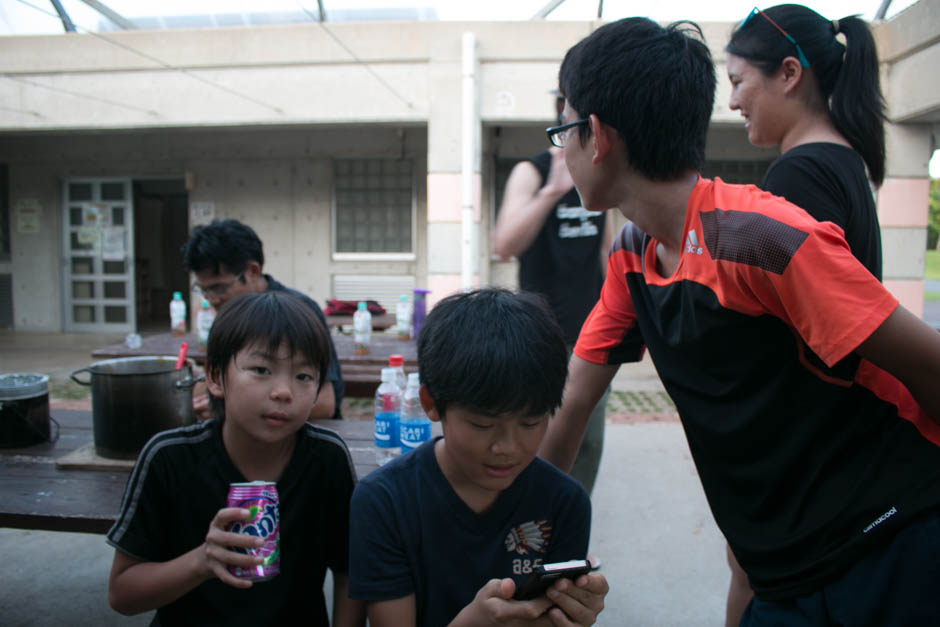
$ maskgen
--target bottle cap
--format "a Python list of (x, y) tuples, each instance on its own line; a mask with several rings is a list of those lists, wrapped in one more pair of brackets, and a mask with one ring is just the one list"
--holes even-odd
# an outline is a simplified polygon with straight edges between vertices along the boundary
[(395, 383), (397, 379), (397, 373), (395, 368), (388, 367), (386, 368), (382, 368), (381, 379), (383, 383), (388, 382)]
[(357, 310), (367, 310), (367, 303), (364, 301), (359, 301), (357, 306)]
[(402, 302), (407, 302), (408, 300), (408, 296), (404, 294), (401, 294), (399, 300)]
[(182, 299), (182, 295), (181, 292), (177, 291), (176, 290), (173, 294), (173, 299), (176, 300), (180, 300)]
[(393, 354), (389, 356), (389, 367), (398, 367), (404, 365), (404, 359), (403, 355), (397, 354)]
[(413, 372), (408, 374), (408, 387), (419, 387), (420, 381), (419, 372)]
[(207, 299), (203, 299), (201, 306), (202, 308), (207, 309), (210, 307), (210, 304), (208, 300)]

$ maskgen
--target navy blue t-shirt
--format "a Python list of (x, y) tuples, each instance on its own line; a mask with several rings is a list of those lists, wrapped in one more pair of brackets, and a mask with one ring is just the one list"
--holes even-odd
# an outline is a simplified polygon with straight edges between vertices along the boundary
[(350, 515), (350, 598), (366, 600), (391, 600), (415, 594), (417, 626), (439, 627), (451, 621), (490, 579), (512, 577), (518, 586), (537, 564), (586, 558), (590, 531), (591, 503), (584, 489), (574, 480), (547, 462), (536, 457), (509, 488), (502, 492), (491, 508), (482, 514), (474, 513), (456, 494), (441, 471), (434, 454), (436, 438), (374, 472), (358, 483), (352, 499)]

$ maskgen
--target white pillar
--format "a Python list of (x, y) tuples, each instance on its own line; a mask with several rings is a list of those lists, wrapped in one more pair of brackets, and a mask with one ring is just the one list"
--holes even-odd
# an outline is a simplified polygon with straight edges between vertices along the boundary
[(462, 81), (461, 188), (461, 287), (465, 292), (471, 290), (473, 285), (474, 197), (475, 130), (479, 123), (479, 113), (476, 106), (476, 38), (473, 32), (464, 32), (462, 40)]

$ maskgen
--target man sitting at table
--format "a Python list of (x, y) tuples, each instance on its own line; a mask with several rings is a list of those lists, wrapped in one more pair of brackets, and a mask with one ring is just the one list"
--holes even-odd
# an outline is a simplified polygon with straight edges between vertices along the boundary
[(582, 485), (535, 455), (548, 426), (549, 416), (561, 403), (568, 358), (562, 331), (540, 297), (531, 293), (513, 294), (504, 290), (488, 289), (452, 296), (438, 303), (424, 322), (418, 341), (421, 404), (431, 420), (442, 424), (443, 435), (394, 460), (360, 481), (353, 494), (350, 517), (350, 598), (365, 600), (371, 627), (395, 627), (511, 624), (516, 625), (592, 625), (601, 610), (608, 587), (604, 577), (596, 573), (582, 575), (575, 581), (561, 580), (533, 600), (513, 600), (515, 589), (538, 564), (586, 558), (590, 532), (591, 503)]
[[(278, 282), (268, 274), (263, 274), (264, 255), (261, 241), (250, 227), (234, 219), (213, 220), (210, 224), (195, 227), (181, 250), (184, 267), (196, 277), (193, 289), (200, 294), (218, 311), (231, 299), (245, 293), (261, 293), (267, 291), (285, 291), (301, 299), (313, 312), (325, 328), (329, 328), (325, 316), (315, 302), (305, 295)], [(309, 419), (326, 418), (341, 419), (341, 402), (343, 397), (344, 385), (335, 348), (330, 337), (330, 365), (317, 400), (310, 414)], [(194, 390), (193, 403), (194, 411), (201, 420), (211, 417), (208, 395), (202, 385)]]

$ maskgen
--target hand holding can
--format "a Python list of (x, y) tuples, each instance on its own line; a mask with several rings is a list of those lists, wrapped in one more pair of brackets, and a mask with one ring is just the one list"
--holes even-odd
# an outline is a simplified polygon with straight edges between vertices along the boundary
[(233, 521), (246, 521), (251, 515), (249, 510), (238, 508), (223, 508), (218, 511), (209, 526), (202, 555), (206, 575), (214, 576), (226, 584), (238, 588), (247, 588), (252, 586), (252, 580), (235, 577), (231, 571), (234, 565), (249, 570), (261, 562), (263, 558), (252, 554), (252, 550), (260, 549), (264, 542), (261, 538), (234, 533), (229, 530)]

